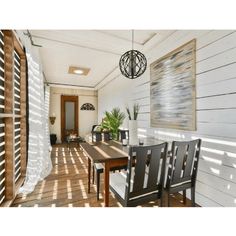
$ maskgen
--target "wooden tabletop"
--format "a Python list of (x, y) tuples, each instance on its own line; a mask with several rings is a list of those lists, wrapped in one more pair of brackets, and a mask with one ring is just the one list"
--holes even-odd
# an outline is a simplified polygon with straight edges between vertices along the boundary
[[(127, 158), (128, 156), (129, 146), (122, 146), (121, 142), (110, 140), (112, 141), (102, 142), (91, 142), (81, 143), (80, 145), (81, 147), (84, 151), (94, 163), (102, 162), (106, 162), (112, 159), (118, 159)], [(145, 139), (144, 141), (144, 145), (155, 145), (160, 144), (164, 142), (163, 140), (151, 139)]]
[(128, 147), (124, 147), (120, 144), (116, 144), (116, 143), (112, 141), (110, 141), (106, 142), (82, 143), (80, 144), (81, 148), (87, 153), (89, 157), (94, 163), (101, 162), (105, 162), (111, 160), (109, 159), (114, 159), (127, 158), (128, 156)]

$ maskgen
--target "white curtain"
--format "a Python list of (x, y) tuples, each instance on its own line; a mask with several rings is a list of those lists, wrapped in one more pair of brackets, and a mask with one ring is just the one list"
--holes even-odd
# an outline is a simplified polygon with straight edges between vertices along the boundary
[(43, 76), (38, 57), (37, 51), (33, 48), (26, 48), (27, 52), (28, 72), (28, 88), (29, 110), (29, 131), (28, 160), (26, 173), (26, 177), (24, 185), (20, 188), (20, 192), (27, 194), (33, 191), (38, 181), (42, 180), (49, 175), (52, 169), (52, 165), (50, 155), (51, 148), (49, 138), (48, 116), (49, 104), (49, 92), (50, 92), (48, 87), (45, 88), (45, 94), (44, 89)]

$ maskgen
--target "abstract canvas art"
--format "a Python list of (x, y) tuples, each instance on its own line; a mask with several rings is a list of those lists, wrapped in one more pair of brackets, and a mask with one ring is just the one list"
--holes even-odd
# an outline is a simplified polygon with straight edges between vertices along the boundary
[(194, 39), (157, 60), (150, 65), (151, 84), (150, 85), (151, 127), (168, 128), (186, 130), (196, 130), (196, 94), (195, 89), (196, 59), (196, 40)]

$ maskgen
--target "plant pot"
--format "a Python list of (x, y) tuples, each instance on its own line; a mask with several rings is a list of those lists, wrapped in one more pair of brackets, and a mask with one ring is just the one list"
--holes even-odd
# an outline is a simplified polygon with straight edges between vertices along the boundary
[(50, 141), (51, 145), (55, 145), (56, 144), (57, 138), (56, 134), (50, 134)]
[(137, 120), (129, 120), (129, 145), (138, 145), (138, 137), (137, 124)]

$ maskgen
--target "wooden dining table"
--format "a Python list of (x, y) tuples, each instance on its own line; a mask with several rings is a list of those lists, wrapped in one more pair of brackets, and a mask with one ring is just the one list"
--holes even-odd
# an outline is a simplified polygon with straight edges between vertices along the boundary
[[(129, 146), (122, 146), (121, 142), (110, 140), (112, 141), (108, 141), (104, 142), (103, 141), (97, 142), (90, 142), (80, 143), (80, 146), (83, 151), (87, 157), (88, 163), (88, 193), (90, 193), (91, 173), (91, 163), (100, 163), (104, 164), (104, 203), (105, 207), (109, 207), (109, 179), (110, 169), (114, 167), (123, 166), (127, 165), (128, 161), (128, 156)], [(155, 145), (160, 144), (164, 142), (163, 140), (151, 139), (145, 139), (143, 145)]]

